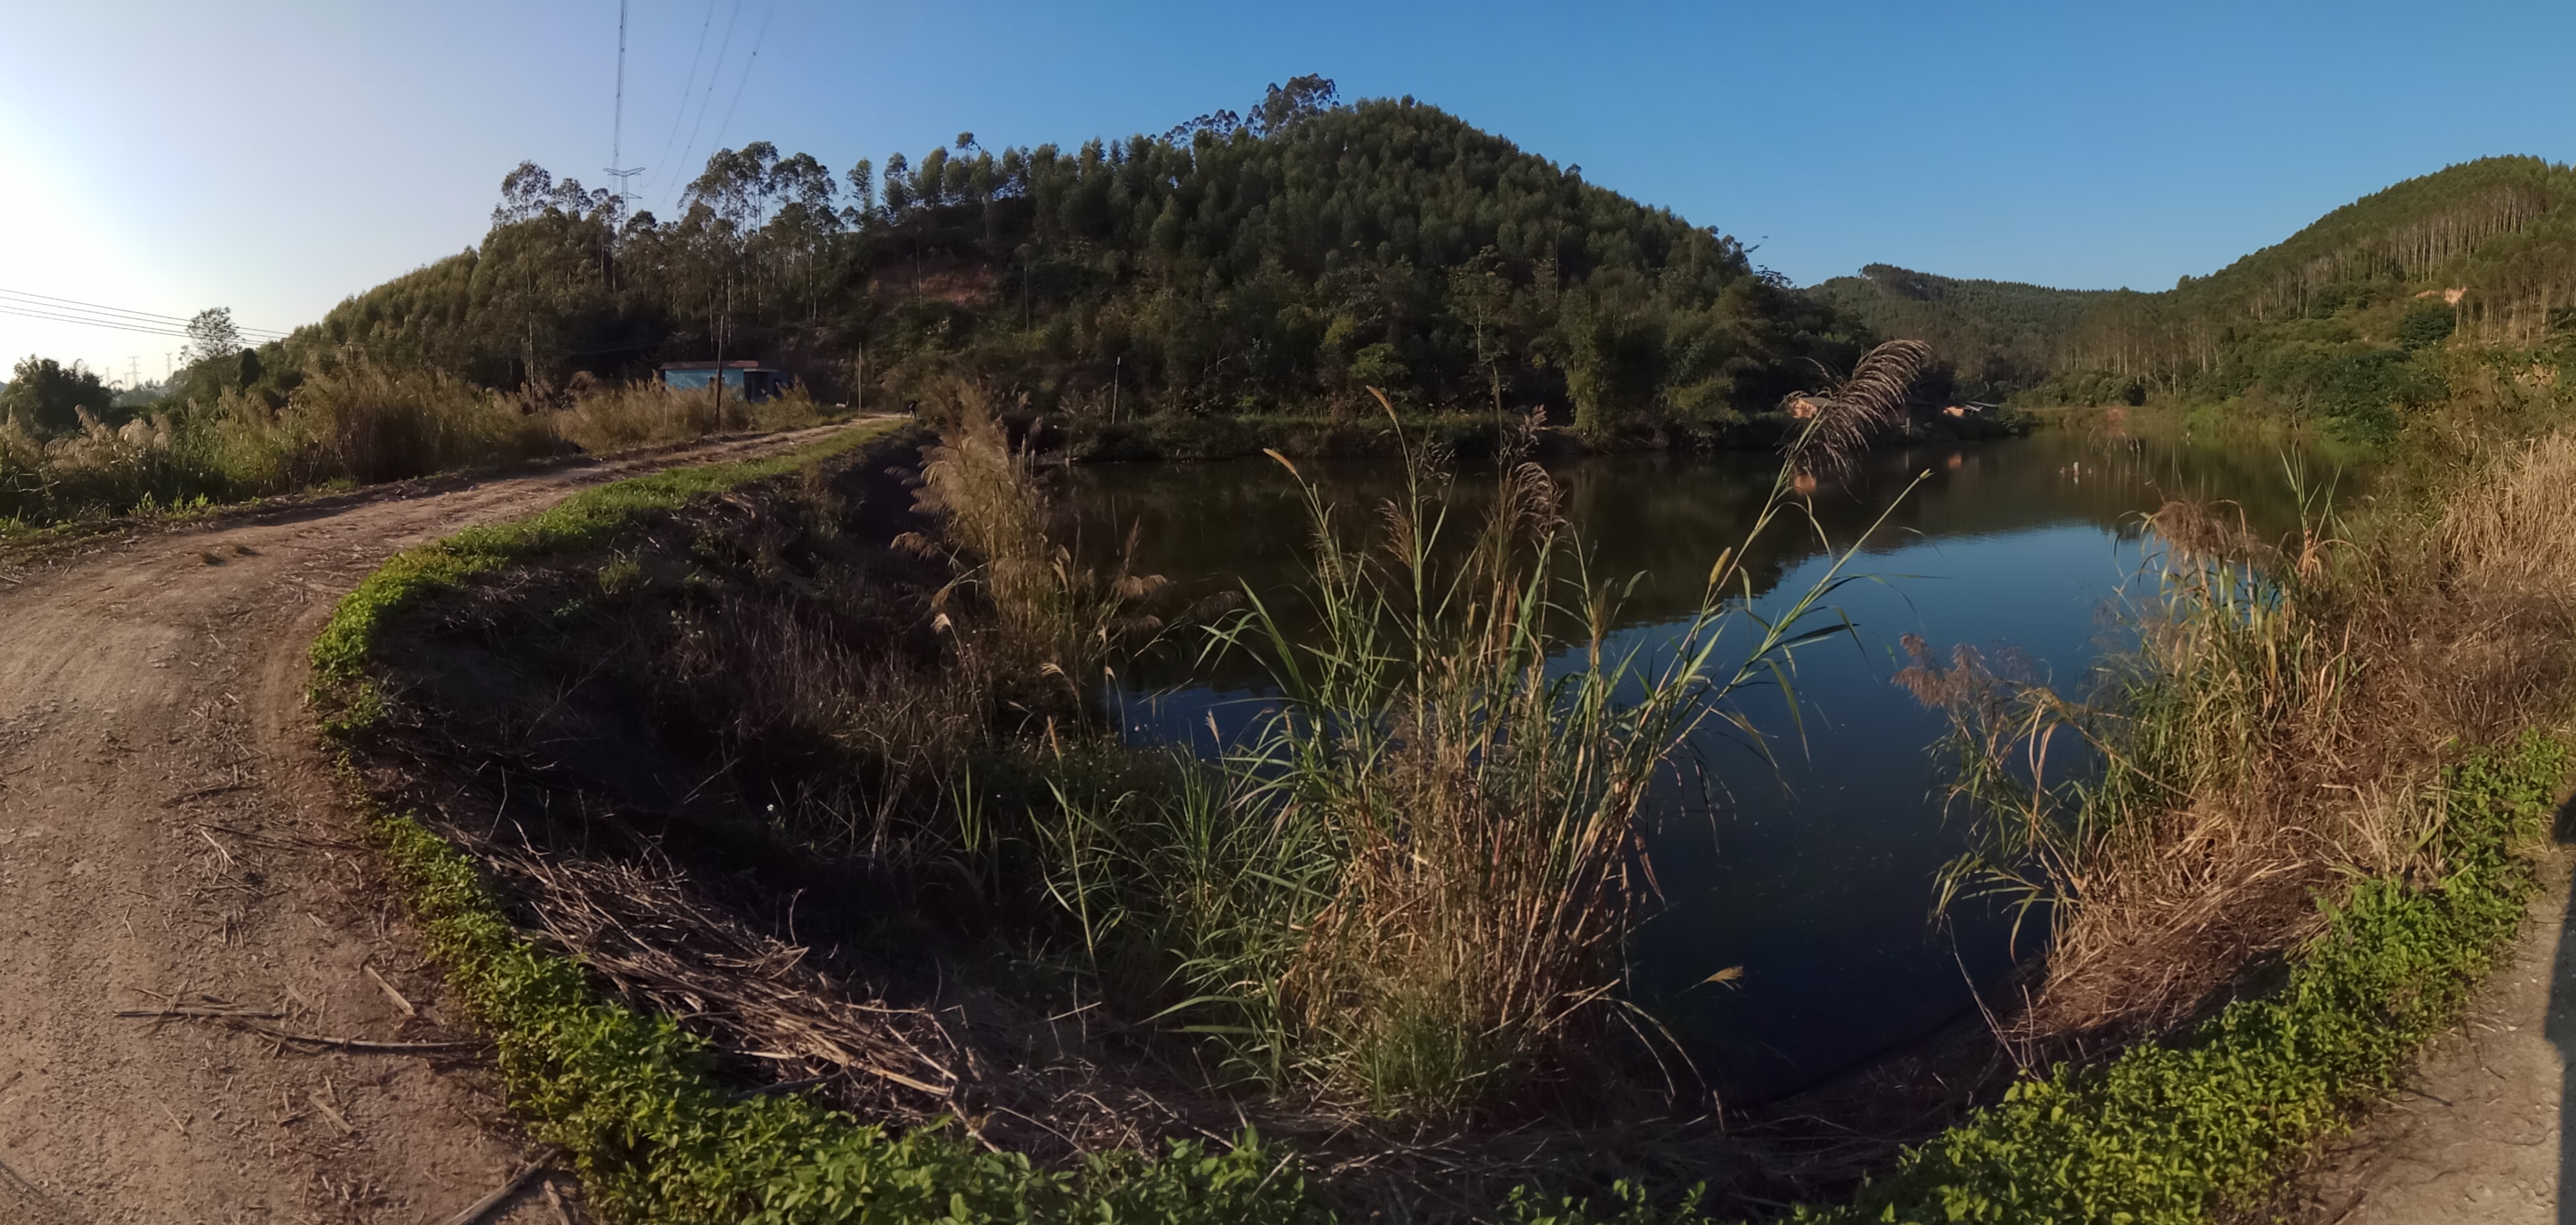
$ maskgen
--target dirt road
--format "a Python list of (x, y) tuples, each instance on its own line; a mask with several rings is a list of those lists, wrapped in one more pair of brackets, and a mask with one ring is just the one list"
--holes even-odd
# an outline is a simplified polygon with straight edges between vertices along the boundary
[[(468, 1038), (422, 960), (418, 941), (378, 884), (350, 817), (333, 801), (302, 700), (306, 647), (339, 596), (391, 553), (469, 525), (536, 512), (580, 487), (661, 467), (773, 453), (819, 436), (810, 430), (429, 491), (416, 490), (110, 543), (86, 556), (0, 576), (0, 1081), (0, 1220), (13, 1225), (444, 1220), (508, 1181), (529, 1159), (474, 1053), (361, 1053), (265, 1038), (244, 1027), (386, 1043)], [(540, 1182), (493, 1220), (561, 1220)], [(148, 1011), (252, 1015), (125, 1017)]]
[[(2576, 1225), (2576, 1195), (2567, 1194), (2564, 1181), (2576, 1170), (2568, 1081), (2576, 1035), (2576, 899), (2570, 892), (2576, 850), (2561, 846), (2547, 869), (2548, 888), (2535, 900), (2517, 945), (2490, 973), (2461, 1028), (2430, 1047), (2390, 1101), (2328, 1159), (2316, 1182), (2312, 1219), (2337, 1225)], [(2559, 816), (2562, 835), (2576, 825), (2576, 800)]]

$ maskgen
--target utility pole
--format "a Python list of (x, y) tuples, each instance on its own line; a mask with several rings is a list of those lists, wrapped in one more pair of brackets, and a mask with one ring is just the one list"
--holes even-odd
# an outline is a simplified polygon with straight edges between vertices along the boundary
[(1120, 377), (1120, 372), (1123, 367), (1123, 354), (1113, 360), (1113, 397), (1109, 419), (1111, 424), (1115, 424), (1118, 418)]
[(729, 276), (724, 285), (725, 303), (724, 314), (716, 329), (716, 368), (714, 374), (714, 403), (717, 431), (722, 432), (725, 428), (723, 395), (726, 370), (724, 358), (726, 336), (729, 332), (732, 290)]

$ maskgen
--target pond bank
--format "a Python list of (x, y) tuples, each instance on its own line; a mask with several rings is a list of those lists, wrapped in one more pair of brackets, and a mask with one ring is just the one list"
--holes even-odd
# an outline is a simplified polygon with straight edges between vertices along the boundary
[[(602, 1147), (599, 1158), (619, 1164), (595, 1172), (636, 1193), (647, 1193), (642, 1178), (673, 1192), (755, 1195), (775, 1208), (791, 1187), (830, 1198), (811, 1201), (811, 1219), (824, 1219), (825, 1203), (891, 1205), (907, 1197), (954, 1187), (969, 1194), (976, 1204), (999, 1210), (1004, 1203), (985, 1197), (1019, 1195), (1038, 1185), (1053, 1185), (1045, 1215), (1134, 1194), (1156, 1197), (1167, 1220), (1222, 1220), (1225, 1212), (1273, 1214), (1270, 1219), (1312, 1219), (1321, 1209), (1316, 1203), (1263, 1197), (1262, 1188), (1287, 1193), (1291, 1182), (1254, 1174), (1271, 1167), (1269, 1160), (1240, 1153), (1225, 1159), (1191, 1157), (1180, 1164), (1197, 1168), (1198, 1175), (1168, 1169), (1164, 1164), (1111, 1157), (1109, 1167), (1060, 1184), (1031, 1183), (1025, 1176), (979, 1167), (970, 1148), (952, 1151), (930, 1140), (892, 1144), (872, 1127), (841, 1133), (833, 1119), (773, 1095), (740, 1099), (725, 1088), (748, 1073), (754, 1085), (784, 1073), (727, 1066), (702, 1046), (694, 1049), (666, 1026), (654, 1038), (651, 1017), (598, 1012), (619, 1007), (578, 992), (553, 969), (525, 981), (550, 993), (553, 1000), (492, 997), (511, 1013), (493, 1018), (497, 1024), (535, 1023), (552, 1034), (595, 1035), (596, 1049), (574, 1049), (550, 1037), (551, 1047), (528, 1047), (518, 1066), (540, 1108), (573, 1111), (565, 1126), (620, 1115), (632, 1090), (656, 1095), (662, 1086), (676, 1086), (681, 1114), (653, 1114), (648, 1134), (656, 1143), (696, 1136), (710, 1144), (719, 1133), (756, 1146), (726, 1169), (724, 1152), (713, 1165), (702, 1148), (657, 1155), (650, 1149)], [(2253, 1088), (2191, 1079), (2243, 1064), (2233, 1056), (2259, 1055), (2273, 1083), (2295, 1090), (2302, 1102), (2346, 1103), (2378, 1080), (2371, 1070), (2407, 1056), (2407, 1043), (2374, 1040), (2342, 1055), (2299, 1048), (2272, 1049), (2261, 1025), (2241, 1022), (2221, 1030), (2247, 1034), (2253, 1045), (2218, 1041), (2223, 1032), (2173, 1049), (2147, 1044), (2117, 1062), (2105, 1082), (2082, 1070), (2066, 1072), (2065, 1091), (2052, 1103), (2073, 1112), (2063, 1128), (2055, 1111), (2032, 1107), (1982, 1117), (1937, 1145), (1943, 1154), (1937, 1161), (1908, 1163), (1911, 1171), (1882, 1188), (1903, 1202), (1897, 1219), (1954, 1218), (1965, 1197), (1983, 1197), (1993, 1212), (1970, 1207), (1969, 1219), (2016, 1219), (2013, 1206), (2029, 1207), (2032, 1195), (2051, 1195), (2045, 1170), (2031, 1164), (2031, 1155), (2088, 1162), (2085, 1185), (2109, 1197), (2088, 1201), (2093, 1216), (2130, 1207), (2159, 1210), (2175, 1219), (2195, 1219), (2216, 1205), (2205, 1192), (2230, 1200), (2242, 1195), (2246, 1179), (2269, 1176), (2285, 1152), (2295, 1152), (2341, 1109), (2295, 1111), (2251, 1133), (2236, 1129), (2219, 1138), (2234, 1147), (2226, 1170), (2214, 1171), (2226, 1185), (2169, 1180), (2149, 1184), (2141, 1179), (2166, 1165), (2173, 1142), (2196, 1155), (2212, 1154), (2209, 1135), (2134, 1130), (2144, 1090), (2157, 1102), (2216, 1092), (2219, 1105), (2251, 1096), (2274, 1101)], [(2394, 884), (2372, 895), (2387, 905), (2356, 906), (2349, 929), (2359, 943), (2326, 941), (2311, 949), (2327, 956), (2314, 981), (2352, 985), (2359, 994), (2347, 999), (2332, 990), (2319, 1002), (2302, 995), (2280, 1005), (2289, 1032), (2312, 1032), (2311, 1022), (2334, 1022), (2339, 1033), (2377, 1034), (2381, 1030), (2345, 1024), (2353, 1010), (2372, 1015), (2392, 1002), (2410, 1009), (2408, 1025), (2389, 1039), (2419, 1035), (2442, 1021), (2441, 1000), (2411, 1002), (2383, 1000), (2373, 966), (2412, 965), (2407, 982), (2421, 983), (2423, 967), (2438, 966), (2449, 984), (2473, 977), (2484, 953), (2485, 911), (2463, 926), (2446, 915), (2487, 891), (2461, 879), (2447, 889), (2423, 891)], [(493, 575), (484, 604), (460, 606), (468, 615), (450, 622), (466, 641), (531, 642), (520, 633), (489, 638), (501, 600), (527, 602), (531, 626), (576, 627), (591, 613), (570, 614), (562, 596), (575, 595), (602, 608), (645, 589), (659, 589), (685, 606), (721, 592), (688, 572), (660, 573), (661, 563), (625, 536), (589, 535), (569, 560), (575, 569), (561, 577)], [(707, 547), (747, 549), (748, 575), (771, 574), (778, 560), (792, 561), (803, 547), (792, 518), (773, 517), (760, 509), (766, 497), (745, 489), (742, 494), (696, 499), (693, 509), (663, 532), (674, 558), (705, 555)], [(1704, 1177), (1742, 1156), (1716, 1136), (1672, 1129), (1656, 1135), (1634, 1130), (1567, 1134), (1560, 1138), (1610, 1146), (1599, 1156), (1615, 1164), (1645, 1157), (1651, 1148), (1657, 1160), (1691, 1155)], [(2501, 804), (2529, 789), (2526, 783), (2489, 784), (2457, 808), (2461, 836), (2518, 822), (2521, 800)], [(1370, 1160), (1419, 1163), (1421, 1176), (1455, 1174), (1456, 1155), (1398, 1143)], [(2456, 844), (2459, 860), (2494, 864), (2500, 839), (2484, 835)], [(480, 974), (509, 970), (519, 955), (506, 946), (486, 945), (483, 952), (463, 951), (483, 964)], [(472, 908), (473, 941), (490, 940), (501, 915), (488, 898)], [(639, 1080), (636, 1066), (609, 1059), (629, 1043), (659, 1063)], [(1882, 1195), (1867, 1200), (1858, 1217), (1839, 1210), (1810, 1214), (1811, 1219), (1876, 1219), (1876, 1207), (1894, 1202)], [(669, 501), (610, 500), (600, 507), (632, 506), (619, 514), (660, 514)], [(546, 769), (599, 767), (564, 752), (553, 752)], [(699, 1199), (694, 1207), (638, 1215), (692, 1220), (709, 1201)], [(803, 913), (807, 940), (813, 940), (819, 897)], [(491, 815), (459, 811), (475, 832), (491, 823)], [(1450, 1207), (1457, 1214), (1485, 1217), (1498, 1215), (1462, 1202)], [(1674, 1182), (1658, 1177), (1658, 1202), (1670, 1205)], [(795, 570), (773, 580), (790, 590), (801, 590)], [(2149, 1071), (2123, 1080), (2116, 1067), (2134, 1063)], [(1238, 1193), (1250, 1189), (1258, 1205), (1223, 1193), (1230, 1184)], [(2217, 1050), (2217, 1054), (2180, 1059), (2172, 1051)], [(2101, 1148), (2106, 1137), (2137, 1144), (2112, 1150)], [(521, 791), (511, 813), (524, 813), (530, 792)], [(549, 709), (562, 709), (561, 692), (542, 686), (552, 698)], [(568, 1138), (584, 1143), (607, 1139), (573, 1131)], [(440, 854), (414, 855), (425, 867), (441, 861)], [(808, 531), (803, 539), (827, 543), (831, 536)], [(2496, 821), (2466, 820), (2494, 808)], [(1506, 1212), (1501, 1219), (1535, 1219), (1527, 1212)], [(806, 1219), (805, 1212), (781, 1212), (780, 1219)], [(674, 1171), (659, 1168), (664, 1160), (685, 1163)], [(698, 486), (712, 495), (723, 487), (721, 482)], [(524, 783), (543, 783), (542, 775), (522, 774)], [(808, 492), (821, 488), (813, 478), (802, 478)], [(522, 990), (506, 982), (494, 982), (495, 989)], [(2045, 1137), (2030, 1131), (2035, 1121), (2044, 1125)], [(2546, 769), (2536, 765), (2518, 772), (2526, 776)], [(2210, 1116), (2214, 1124), (2228, 1124), (2229, 1116)], [(1570, 1213), (1559, 1219), (1589, 1219), (1584, 1213)], [(771, 1127), (787, 1127), (789, 1134), (765, 1133)], [(2494, 879), (2510, 889), (2509, 873)], [(518, 1012), (524, 1005), (540, 1006), (539, 1012)], [(770, 916), (770, 920), (792, 922), (791, 916)], [(773, 487), (793, 490), (794, 480)], [(777, 1108), (749, 1103), (782, 1102)], [(543, 1011), (572, 1006), (573, 1012)], [(1305, 1154), (1303, 1141), (1290, 1145)], [(2024, 1141), (2046, 1141), (2037, 1149)]]
[[(1500, 439), (1522, 419), (1482, 414), (1409, 415), (1392, 423), (1377, 415), (1159, 417), (1111, 424), (1018, 417), (1010, 422), (1016, 439), (1040, 452), (1084, 462), (1193, 461), (1254, 457), (1273, 450), (1293, 458), (1392, 458), (1402, 455), (1402, 438), (1434, 444), (1457, 456), (1472, 458), (1493, 455)], [(1730, 423), (1682, 423), (1637, 427), (1606, 437), (1585, 435), (1564, 426), (1544, 426), (1537, 433), (1537, 453), (1548, 456), (1731, 451), (1777, 452), (1796, 424), (1783, 413), (1767, 413)], [(1952, 418), (1936, 413), (1917, 413), (1882, 434), (1875, 443), (1882, 446), (1995, 439), (2027, 434), (2033, 423), (2007, 410), (1991, 415)]]

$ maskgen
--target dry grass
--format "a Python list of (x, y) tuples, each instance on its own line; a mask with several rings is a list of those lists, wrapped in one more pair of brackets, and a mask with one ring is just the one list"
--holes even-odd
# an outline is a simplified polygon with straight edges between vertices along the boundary
[(1105, 572), (1075, 562), (1073, 549), (1055, 538), (1050, 507), (1036, 460), (1009, 445), (995, 394), (981, 384), (953, 380), (940, 393), (939, 413), (947, 420), (940, 445), (927, 450), (918, 505), (941, 520), (943, 544), (916, 533), (901, 543), (926, 555), (944, 555), (956, 565), (960, 577), (938, 598), (941, 608), (957, 593), (975, 592), (986, 623), (981, 632), (967, 634), (953, 617), (943, 623), (958, 632), (960, 649), (1007, 679), (1032, 683), (1048, 677), (1079, 705), (1087, 699), (1113, 652), (1138, 647), (1163, 627), (1149, 609), (1170, 587), (1160, 576), (1133, 574), (1122, 563)]
[(0, 527), (163, 510), (182, 505), (236, 501), (340, 483), (368, 484), (585, 451), (598, 452), (687, 440), (730, 430), (802, 428), (825, 421), (824, 411), (800, 387), (756, 406), (729, 397), (719, 409), (712, 392), (674, 393), (650, 383), (578, 388), (564, 409), (533, 398), (493, 392), (444, 374), (354, 362), (320, 371), (276, 402), (265, 393), (229, 392), (217, 403), (178, 407), (111, 428), (85, 416), (81, 430), (41, 438), (13, 422), (0, 425)]
[(2320, 918), (2313, 902), (2358, 874), (2427, 877), (2441, 870), (2426, 849), (2445, 814), (2433, 783), (2452, 745), (2497, 742), (2566, 716), (2576, 682), (2576, 440), (2562, 434), (2494, 458), (2455, 489), (2437, 525), (2387, 512), (2359, 526), (2316, 511), (2303, 534), (2282, 546), (2254, 539), (2222, 509), (2171, 503), (2148, 521), (2162, 548), (2152, 592), (2135, 611), (2139, 646), (2108, 664), (2092, 702), (2080, 705), (1960, 652), (1945, 663), (1923, 648), (1901, 679), (1954, 714), (1961, 766), (1957, 793), (1979, 811), (1980, 849), (1952, 873), (1956, 893), (1991, 891), (2050, 914), (2048, 977), (2018, 1025), (2021, 1037), (2091, 1046), (2167, 1029), (2209, 1005), (2245, 967), (2309, 935)]
[(2440, 529), (2443, 554), (2463, 581), (2490, 590), (2519, 590), (2539, 594), (2576, 591), (2576, 510), (2576, 432), (2552, 435), (2514, 448), (2448, 502)]
[(714, 387), (676, 391), (652, 380), (578, 388), (571, 395), (571, 406), (549, 413), (551, 428), (567, 442), (593, 453), (688, 440), (727, 431), (801, 428), (821, 423), (826, 414), (801, 384), (761, 403), (748, 403), (730, 389), (720, 400)]
[[(269, 442), (286, 464), (282, 483), (289, 489), (343, 478), (363, 483), (403, 479), (457, 468), (550, 455), (560, 448), (547, 423), (504, 397), (434, 372), (397, 372), (361, 364), (317, 376), (290, 396), (288, 405), (270, 424), (278, 437)], [(236, 409), (232, 419), (246, 435), (256, 427), (254, 408)]]

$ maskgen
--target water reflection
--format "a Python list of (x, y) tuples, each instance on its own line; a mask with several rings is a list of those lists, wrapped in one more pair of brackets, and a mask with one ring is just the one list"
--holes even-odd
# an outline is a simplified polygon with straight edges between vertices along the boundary
[[(1772, 761), (1711, 729), (1694, 739), (1691, 756), (1714, 806), (1690, 802), (1699, 785), (1668, 787), (1650, 843), (1664, 902), (1637, 940), (1634, 988), (1727, 1090), (1744, 1099), (1783, 1092), (1925, 1033), (1971, 1006), (1968, 981), (1995, 982), (2014, 960), (2004, 917), (1978, 913), (1937, 934), (1927, 922), (1932, 873), (1960, 848), (1960, 830), (1944, 820), (1931, 746), (1943, 722), (1892, 685), (1899, 635), (2020, 650), (2062, 684), (2078, 684), (2107, 644), (2103, 612), (2141, 561), (2138, 515), (2177, 495), (2234, 501), (2258, 533), (2291, 531), (2298, 508), (2280, 456), (2058, 434), (2004, 442), (1877, 451), (1812, 496), (1816, 524), (1786, 519), (1748, 557), (1759, 609), (1789, 601), (1831, 564), (1830, 554), (1887, 515), (1857, 567), (1877, 580), (1846, 586), (1833, 602), (1859, 626), (1859, 637), (1802, 651), (1795, 676), (1804, 718), (1794, 719), (1777, 693), (1751, 695), (1745, 709), (1773, 740)], [(1104, 466), (1075, 470), (1066, 505), (1094, 555), (1137, 528), (1137, 565), (1201, 594), (1249, 583), (1297, 620), (1307, 526), (1293, 479), (1273, 461)], [(1720, 551), (1738, 545), (1771, 486), (1771, 457), (1738, 453), (1710, 458), (1616, 455), (1553, 465), (1599, 578), (1644, 577), (1618, 618), (1619, 644), (1652, 647), (1680, 632)], [(1237, 733), (1258, 712), (1262, 676), (1248, 659), (1198, 667), (1194, 649), (1143, 665), (1128, 715), (1137, 735), (1200, 742)], [(1400, 488), (1401, 470), (1387, 462), (1305, 462), (1352, 527)], [(1467, 473), (1453, 515), (1477, 515), (1485, 487)], [(1733, 985), (1705, 984), (1712, 971), (1743, 966)]]

